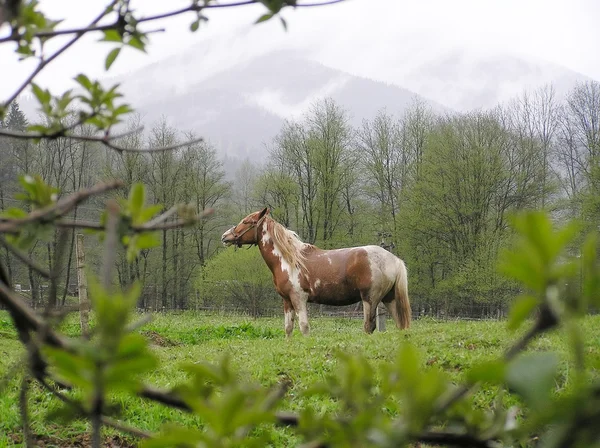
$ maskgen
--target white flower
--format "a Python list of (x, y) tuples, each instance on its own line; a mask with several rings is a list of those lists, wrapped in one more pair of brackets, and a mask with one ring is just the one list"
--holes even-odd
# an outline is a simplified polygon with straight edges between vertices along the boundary
[(32, 184), (34, 183), (34, 179), (29, 175), (27, 175), (24, 177), (24, 181), (27, 183)]

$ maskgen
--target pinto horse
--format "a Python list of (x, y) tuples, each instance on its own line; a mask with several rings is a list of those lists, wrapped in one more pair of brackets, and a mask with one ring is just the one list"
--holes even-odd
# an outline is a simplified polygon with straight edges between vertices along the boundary
[(272, 273), (276, 290), (283, 299), (286, 337), (290, 336), (294, 327), (294, 314), (298, 316), (300, 329), (303, 335), (309, 335), (307, 302), (329, 305), (342, 306), (363, 302), (365, 332), (371, 334), (376, 326), (376, 307), (383, 301), (399, 329), (410, 327), (411, 311), (408, 294), (407, 271), (403, 261), (383, 248), (373, 245), (332, 250), (323, 250), (313, 245), (301, 241), (297, 234), (270, 218), (268, 207), (244, 217), (241, 222), (224, 233), (221, 240), (225, 246), (257, 245), (262, 256)]

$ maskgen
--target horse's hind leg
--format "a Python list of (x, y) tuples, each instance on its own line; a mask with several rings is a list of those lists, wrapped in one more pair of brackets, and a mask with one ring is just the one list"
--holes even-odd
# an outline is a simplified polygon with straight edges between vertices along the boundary
[(373, 333), (376, 327), (376, 306), (373, 306), (369, 300), (363, 299), (364, 324), (364, 331), (368, 334)]
[(396, 324), (397, 328), (402, 329), (402, 323), (400, 317), (398, 313), (398, 304), (397, 300), (395, 296), (395, 290), (393, 287), (390, 292), (384, 297), (383, 302), (385, 304), (386, 308)]
[(293, 331), (294, 325), (294, 318), (295, 312), (290, 299), (285, 298), (283, 299), (284, 311), (284, 326), (287, 339), (290, 337)]

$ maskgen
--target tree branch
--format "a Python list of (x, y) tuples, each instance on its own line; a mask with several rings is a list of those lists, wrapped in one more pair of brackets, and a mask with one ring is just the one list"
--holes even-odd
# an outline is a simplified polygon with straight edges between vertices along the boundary
[(426, 431), (422, 433), (414, 436), (412, 439), (421, 443), (437, 445), (442, 445), (460, 447), (487, 448), (493, 448), (496, 446), (495, 442), (488, 440), (482, 440), (472, 435), (449, 432)]
[[(4, 104), (0, 105), (0, 108), (5, 108), (17, 98), (18, 96), (33, 80), (45, 67), (71, 47), (74, 44), (85, 34), (85, 31), (79, 31), (71, 40), (54, 53), (47, 59), (42, 59), (38, 65), (17, 90)], [(119, 2), (117, 0), (113, 0), (108, 7), (103, 10), (89, 25), (91, 27), (96, 25), (102, 18), (106, 16), (110, 9)]]
[(27, 266), (31, 268), (45, 278), (48, 279), (50, 278), (50, 272), (34, 260), (28, 257), (25, 253), (6, 241), (5, 237), (0, 234), (0, 246), (2, 246), (12, 253), (15, 257), (21, 261)]
[(0, 220), (0, 233), (14, 233), (18, 232), (21, 226), (35, 222), (40, 222), (45, 223), (63, 216), (70, 211), (76, 206), (90, 197), (96, 195), (125, 186), (123, 182), (119, 180), (115, 180), (104, 183), (97, 184), (89, 189), (79, 191), (59, 200), (56, 204), (39, 209), (33, 211), (23, 218), (9, 219)]
[(129, 148), (118, 145), (114, 141), (141, 131), (143, 127), (137, 128), (120, 134), (112, 135), (107, 133), (103, 136), (94, 136), (70, 134), (67, 132), (78, 126), (85, 123), (80, 121), (76, 125), (72, 125), (68, 127), (62, 128), (49, 134), (12, 131), (7, 129), (0, 129), (0, 136), (24, 140), (33, 140), (44, 139), (51, 140), (59, 138), (69, 138), (77, 141), (90, 142), (96, 142), (118, 152), (139, 152), (146, 153), (170, 151), (202, 142), (204, 138), (198, 138), (167, 146), (161, 147), (133, 148)]
[[(172, 17), (189, 12), (199, 12), (206, 9), (215, 9), (244, 6), (261, 3), (257, 0), (247, 0), (236, 2), (204, 5), (194, 4), (186, 7), (152, 16), (144, 17), (137, 19), (137, 23), (144, 23)], [(122, 24), (118, 21), (105, 25), (96, 25), (92, 24), (86, 27), (51, 31), (40, 31), (33, 34), (32, 38), (47, 39), (63, 35), (78, 34), (86, 34), (92, 32), (112, 30), (122, 30)], [(327, 0), (322, 2), (302, 3), (294, 5), (291, 4), (287, 6), (300, 7), (313, 7), (324, 6), (342, 2), (346, 0)], [(0, 38), (0, 44), (10, 42), (18, 42), (23, 36), (19, 33), (13, 33), (8, 36)], [(165, 31), (161, 29), (159, 30), (154, 30), (151, 32)]]

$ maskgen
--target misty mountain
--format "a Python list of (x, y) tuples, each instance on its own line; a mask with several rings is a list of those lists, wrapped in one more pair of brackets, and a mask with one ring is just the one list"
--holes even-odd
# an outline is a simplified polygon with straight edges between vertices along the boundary
[[(493, 107), (522, 93), (550, 83), (554, 85), (559, 97), (567, 93), (576, 83), (590, 79), (560, 65), (533, 58), (491, 49), (485, 50), (430, 41), (424, 36), (402, 39), (402, 46), (390, 41), (368, 50), (357, 48), (354, 59), (335, 57), (344, 49), (335, 41), (325, 42), (322, 49), (270, 50), (255, 46), (251, 38), (235, 35), (219, 40), (209, 40), (202, 45), (179, 51), (168, 58), (123, 76), (105, 80), (105, 85), (120, 81), (127, 100), (141, 113), (147, 128), (163, 116), (177, 129), (194, 132), (205, 137), (215, 145), (221, 155), (231, 161), (248, 157), (263, 161), (267, 153), (266, 146), (279, 131), (284, 120), (300, 118), (315, 100), (330, 97), (348, 111), (352, 126), (360, 125), (363, 119), (373, 117), (382, 107), (399, 117), (416, 97), (427, 102), (436, 111), (463, 111)], [(33, 101), (25, 100), (21, 108), (33, 119)]]
[(552, 83), (559, 98), (567, 94), (577, 83), (590, 80), (590, 78), (562, 66), (544, 60), (496, 51), (484, 52), (466, 48), (452, 48), (414, 66), (409, 68), (399, 65), (386, 74), (385, 79), (393, 82), (421, 94), (425, 93), (431, 98), (450, 108), (460, 111), (491, 108), (515, 97), (526, 91), (530, 91), (548, 84)]
[[(399, 115), (420, 95), (400, 87), (351, 75), (307, 59), (294, 52), (278, 51), (254, 58), (206, 79), (193, 83), (192, 76), (188, 73), (185, 81), (189, 83), (185, 88), (174, 87), (164, 92), (146, 92), (141, 97), (138, 86), (128, 92), (128, 81), (124, 82), (124, 89), (142, 114), (146, 123), (157, 121), (163, 115), (178, 128), (184, 130), (194, 130), (197, 134), (207, 137), (223, 155), (264, 158), (267, 153), (266, 146), (279, 131), (285, 119), (299, 119), (314, 102), (325, 97), (330, 97), (348, 111), (351, 124), (358, 127), (364, 118), (371, 118), (384, 106), (389, 112)], [(133, 73), (131, 79), (152, 77), (159, 78), (159, 74)], [(420, 96), (436, 110), (445, 110), (443, 106)]]

